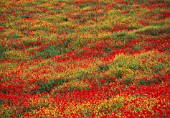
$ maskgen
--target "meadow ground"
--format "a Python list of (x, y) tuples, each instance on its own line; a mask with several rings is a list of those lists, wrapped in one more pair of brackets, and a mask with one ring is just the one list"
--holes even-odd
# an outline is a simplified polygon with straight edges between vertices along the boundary
[(5, 118), (99, 118), (166, 118), (170, 117), (170, 43), (169, 37), (170, 25), (170, 10), (169, 12), (170, 2), (167, 0), (1, 0), (0, 3), (0, 93), (0, 117)]

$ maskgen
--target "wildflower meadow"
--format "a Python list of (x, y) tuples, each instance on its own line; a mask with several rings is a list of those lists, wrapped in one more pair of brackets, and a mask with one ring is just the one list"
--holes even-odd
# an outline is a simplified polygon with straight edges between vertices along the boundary
[(0, 0), (0, 118), (169, 118), (170, 116), (170, 18), (170, 0)]

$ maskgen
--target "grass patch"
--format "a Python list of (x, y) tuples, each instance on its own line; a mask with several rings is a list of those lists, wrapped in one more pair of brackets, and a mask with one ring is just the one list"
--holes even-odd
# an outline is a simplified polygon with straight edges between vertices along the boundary
[(155, 26), (149, 26), (136, 30), (134, 30), (134, 33), (145, 34), (146, 35), (155, 36), (159, 36), (164, 34), (165, 32), (167, 34), (170, 28), (169, 27)]
[(147, 86), (151, 84), (150, 80), (141, 79), (138, 83), (140, 85), (147, 85)]
[(0, 105), (1, 114), (0, 115), (1, 118), (8, 118), (12, 117), (14, 110), (15, 109), (8, 107), (10, 106), (6, 107), (2, 105)]
[(4, 58), (5, 54), (4, 56), (4, 52), (6, 51), (6, 49), (1, 43), (0, 45), (0, 59), (3, 58)]
[(161, 71), (161, 69), (163, 69), (165, 64), (161, 62), (156, 65), (152, 67), (152, 69), (155, 73), (159, 73), (157, 72)]
[(139, 80), (138, 83), (139, 85), (143, 85), (148, 86), (151, 84), (159, 84), (160, 83), (165, 79), (161, 78), (153, 78), (149, 80), (143, 79)]
[(5, 53), (5, 57), (4, 58), (15, 61), (21, 60), (26, 61), (30, 60), (33, 58), (28, 54), (27, 54), (19, 50), (12, 50), (10, 51), (6, 51)]
[(82, 10), (83, 8), (93, 5), (91, 6), (96, 5), (99, 3), (94, 1), (91, 3), (87, 3), (89, 2), (82, 4), (79, 5), (79, 6)]
[(116, 40), (118, 40), (122, 42), (129, 42), (129, 40), (134, 39), (135, 39), (139, 36), (138, 35), (134, 33), (122, 32), (117, 32), (113, 34), (112, 33), (111, 37)]
[(55, 95), (59, 93), (60, 94), (61, 93), (65, 93), (67, 91), (82, 90), (89, 90), (90, 89), (87, 83), (82, 81), (78, 79), (74, 79), (76, 80), (71, 80), (73, 81), (66, 82), (61, 85), (56, 87), (52, 90), (52, 94)]
[[(57, 84), (57, 80), (51, 79), (46, 82), (40, 81), (38, 83), (39, 88), (35, 91), (33, 92), (36, 94), (44, 92), (50, 92), (51, 89), (55, 87), (58, 83)], [(63, 82), (59, 82), (60, 84)]]
[(60, 46), (53, 45), (49, 45), (48, 47), (35, 54), (35, 57), (48, 58), (53, 57), (59, 55), (61, 55), (68, 52), (67, 50)]
[[(133, 56), (135, 55), (130, 55), (120, 54), (115, 57), (112, 63), (112, 64), (109, 65), (109, 69), (108, 70), (104, 70), (107, 76), (111, 77), (115, 77), (116, 79), (120, 79), (125, 83), (129, 84), (138, 82), (138, 78), (147, 78), (145, 82), (145, 80), (142, 80), (138, 83), (144, 85), (148, 85), (151, 83), (155, 83), (153, 82), (149, 82), (151, 81), (150, 79), (150, 75), (157, 74), (161, 74), (166, 73), (168, 72), (167, 68), (169, 68), (168, 59), (168, 54), (166, 57), (164, 54), (164, 57), (161, 53), (154, 51), (149, 51), (144, 53), (143, 53)], [(161, 56), (162, 61), (160, 63), (159, 61)], [(103, 69), (102, 67), (101, 71)], [(148, 79), (149, 81), (147, 81)]]
[(107, 65), (100, 65), (99, 68), (100, 71), (105, 71), (109, 70), (109, 66)]

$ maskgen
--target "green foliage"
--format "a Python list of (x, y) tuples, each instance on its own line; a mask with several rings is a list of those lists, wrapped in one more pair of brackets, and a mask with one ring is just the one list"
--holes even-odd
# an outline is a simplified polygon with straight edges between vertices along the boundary
[(35, 93), (37, 93), (35, 94), (45, 92), (50, 92), (50, 90), (57, 86), (60, 86), (68, 82), (68, 79), (64, 79), (60, 78), (62, 79), (50, 79), (47, 81), (46, 82), (42, 81), (38, 81), (38, 83), (37, 83), (39, 87), (38, 89), (33, 92)]
[(37, 45), (35, 40), (33, 39), (35, 38), (30, 39), (32, 38), (24, 40), (23, 40), (22, 44), (25, 46), (32, 46), (33, 47)]
[(115, 48), (122, 48), (124, 46), (120, 44), (117, 45), (115, 45)]
[[(39, 87), (34, 93), (39, 93), (46, 92), (50, 92), (50, 90), (56, 86), (57, 82), (57, 80), (53, 79), (51, 79), (46, 82), (40, 81), (37, 83)], [(61, 84), (61, 82), (58, 83)]]
[(143, 3), (141, 2), (151, 3), (149, 4), (153, 3), (151, 4), (155, 3), (168, 2), (168, 0), (137, 0), (137, 2)]
[[(11, 101), (7, 99), (2, 99), (2, 98), (0, 98), (0, 106), (4, 104), (12, 104)], [(1, 107), (0, 107), (1, 108)]]
[(81, 111), (84, 117), (90, 117), (91, 116), (93, 112), (91, 110), (90, 112), (88, 108), (85, 108), (82, 110)]
[(45, 31), (45, 32), (49, 31), (49, 28), (48, 27), (38, 26), (34, 28), (33, 29), (33, 30), (40, 31)]
[(134, 33), (122, 32), (117, 32), (113, 34), (112, 33), (111, 37), (116, 40), (119, 40), (123, 42), (129, 42), (129, 40), (134, 39), (135, 39), (139, 36), (138, 35)]
[(67, 52), (66, 49), (62, 48), (64, 47), (53, 45), (49, 45), (48, 47), (44, 49), (37, 53), (36, 52), (36, 57), (47, 58), (53, 57), (59, 55), (63, 54)]
[(136, 0), (139, 2), (148, 2), (148, 0)]
[(75, 86), (72, 86), (67, 89), (69, 91), (73, 91), (77, 89), (81, 89), (80, 88)]
[(68, 18), (62, 18), (63, 21), (68, 21)]
[(1, 43), (0, 45), (0, 59), (3, 58), (4, 58), (5, 54), (4, 56), (4, 52), (6, 51), (6, 49)]
[(30, 16), (26, 15), (25, 15), (20, 18), (30, 18)]
[(100, 65), (99, 67), (100, 71), (105, 71), (109, 70), (109, 66), (107, 65)]
[(107, 53), (109, 53), (112, 49), (108, 47), (103, 50)]
[(58, 86), (59, 86), (69, 81), (66, 80), (64, 79), (57, 79), (56, 82)]
[[(11, 118), (12, 116), (12, 112), (13, 114), (14, 109), (10, 108), (5, 108), (4, 110), (2, 106), (0, 106), (1, 113), (0, 116), (2, 118)], [(2, 109), (1, 110), (1, 108), (2, 108)], [(3, 111), (3, 112), (2, 113), (2, 111)]]
[(164, 68), (164, 63), (161, 62), (156, 65), (152, 67), (152, 70), (156, 73), (158, 73), (160, 70)]
[(141, 69), (142, 65), (139, 60), (134, 58), (135, 57), (129, 57), (131, 56), (128, 57), (124, 55), (119, 55), (121, 56), (117, 56), (114, 61), (114, 65), (117, 67), (122, 67), (133, 70), (137, 70), (142, 69), (142, 67)]
[(76, 76), (75, 77), (75, 78), (80, 79), (84, 79), (88, 76), (87, 75), (90, 77), (91, 74), (90, 73), (88, 74), (86, 73), (88, 72), (83, 71), (77, 72)]
[(7, 25), (3, 22), (0, 22), (0, 26), (5, 26)]
[(61, 33), (66, 33), (71, 34), (76, 31), (73, 29), (65, 29), (61, 27), (61, 28), (58, 29), (60, 30), (56, 31), (60, 34)]
[(67, 40), (63, 42), (65, 48), (69, 48), (67, 47), (74, 41), (71, 39), (67, 39)]
[(79, 7), (83, 9), (84, 8), (92, 5), (96, 5), (98, 2), (93, 1), (92, 3), (85, 3), (80, 5)]
[[(134, 55), (136, 56), (121, 54), (116, 56), (114, 59), (113, 63), (110, 65), (108, 70), (105, 70), (106, 75), (110, 77), (114, 77), (117, 79), (121, 79), (122, 82), (128, 85), (134, 83), (138, 82), (141, 85), (148, 85), (151, 83), (156, 83), (160, 80), (154, 80), (150, 79), (150, 75), (151, 73), (155, 74), (162, 73), (160, 74), (167, 73), (168, 71), (169, 65), (164, 63), (168, 63), (167, 62), (168, 56), (166, 57), (164, 54), (163, 60), (160, 62), (158, 62), (161, 56), (161, 59), (163, 55), (160, 53), (152, 51), (150, 51), (148, 52), (142, 53), (138, 55)], [(148, 79), (141, 79), (139, 82), (138, 79), (140, 78), (144, 78), (146, 77)]]
[(150, 85), (151, 84), (150, 80), (141, 79), (138, 83), (140, 85)]
[(165, 79), (161, 78), (153, 78), (149, 80), (143, 79), (139, 80), (138, 83), (140, 85), (146, 85), (147, 86), (151, 84), (159, 84), (160, 83)]
[(146, 26), (148, 27), (141, 28), (137, 30), (134, 31), (134, 33), (138, 33), (148, 35), (155, 36), (159, 36), (165, 34), (163, 33), (168, 33), (169, 29), (169, 27), (165, 26), (166, 27), (160, 26)]
[(152, 78), (151, 82), (152, 80), (152, 83), (156, 84), (160, 83), (165, 79), (161, 78)]
[(141, 49), (141, 45), (137, 45), (133, 48), (136, 50), (140, 50)]
[(133, 83), (133, 80), (131, 79), (125, 79), (121, 81), (123, 82), (121, 83), (127, 84), (125, 85), (129, 85)]
[(7, 39), (9, 40), (14, 39), (19, 40), (20, 36), (21, 35), (16, 33), (14, 34), (7, 35)]
[(124, 70), (120, 68), (116, 69), (114, 72), (115, 78), (120, 79), (121, 79), (124, 73)]
[[(9, 50), (11, 51), (6, 51), (5, 54), (5, 58), (8, 59), (15, 61), (22, 60), (23, 61), (27, 61), (32, 59), (33, 58), (29, 55), (19, 50)], [(20, 46), (19, 48), (21, 48)]]

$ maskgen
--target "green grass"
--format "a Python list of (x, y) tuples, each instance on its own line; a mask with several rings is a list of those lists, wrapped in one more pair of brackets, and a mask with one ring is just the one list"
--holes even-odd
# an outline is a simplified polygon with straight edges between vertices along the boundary
[(4, 58), (5, 54), (4, 56), (4, 52), (6, 51), (6, 49), (1, 43), (0, 45), (0, 59), (3, 58)]
[(134, 33), (147, 34), (145, 35), (155, 36), (159, 36), (165, 34), (167, 34), (170, 28), (166, 26), (163, 27), (159, 26), (149, 26), (142, 28), (134, 31)]
[(128, 41), (137, 39), (138, 35), (134, 33), (122, 32), (117, 32), (113, 34), (112, 35), (111, 37), (116, 40), (118, 40), (122, 42), (130, 42)]
[(38, 94), (44, 92), (50, 92), (51, 89), (55, 87), (58, 83), (60, 84), (63, 82), (61, 81), (58, 82), (58, 81), (54, 79), (51, 79), (46, 82), (40, 81), (38, 82), (38, 86), (39, 86), (37, 90), (34, 91), (35, 94)]
[[(47, 58), (53, 57), (59, 55), (63, 54), (68, 52), (69, 50), (62, 48), (64, 47), (53, 45), (49, 45), (48, 47), (36, 53), (36, 57)], [(66, 44), (65, 44), (66, 46), (68, 45)]]
[[(169, 70), (166, 68), (169, 68), (169, 64), (167, 63), (168, 55), (162, 55), (162, 54), (158, 52), (154, 52), (150, 51), (151, 52), (144, 53), (137, 55), (133, 56), (131, 55), (127, 55), (121, 54), (116, 56), (112, 64), (110, 64), (106, 70), (104, 70), (107, 76), (110, 77), (114, 77), (118, 79), (122, 79), (123, 82), (128, 84), (131, 83), (136, 83), (140, 78), (144, 78), (146, 77), (151, 84), (150, 79), (150, 74), (148, 73), (152, 73), (154, 75), (166, 73)], [(141, 79), (139, 83), (142, 84), (142, 83), (147, 84), (149, 84), (148, 83)], [(157, 60), (163, 56), (164, 61), (160, 62)], [(103, 70), (104, 67), (99, 67)], [(144, 60), (145, 60), (145, 62), (141, 61)], [(155, 54), (150, 54), (153, 53)], [(153, 60), (154, 58), (154, 62)]]

